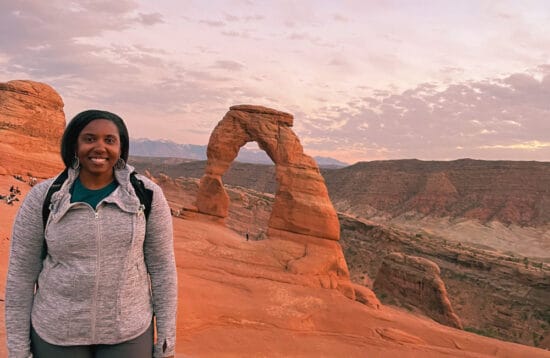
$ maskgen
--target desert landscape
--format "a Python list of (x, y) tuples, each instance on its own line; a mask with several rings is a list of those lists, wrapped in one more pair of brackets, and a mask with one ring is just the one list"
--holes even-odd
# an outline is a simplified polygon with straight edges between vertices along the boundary
[[(445, 163), (403, 162), (361, 163), (341, 169), (323, 170), (306, 154), (292, 129), (293, 115), (259, 106), (232, 106), (211, 133), (207, 162), (152, 158), (132, 158), (130, 164), (151, 177), (163, 188), (174, 214), (174, 238), (179, 280), (177, 357), (487, 357), (550, 357), (549, 327), (550, 277), (545, 210), (546, 163), (498, 163), (460, 161)], [(30, 81), (12, 81), (0, 84), (0, 194), (5, 195), (12, 185), (20, 188), (19, 201), (0, 202), (0, 274), (2, 306), (12, 221), (33, 177), (39, 180), (56, 175), (62, 168), (57, 146), (65, 124), (62, 98), (48, 85)], [(241, 146), (253, 140), (272, 158), (274, 166), (249, 165), (233, 162)], [(6, 341), (2, 316), (0, 339)], [(498, 170), (498, 186), (490, 170)], [(6, 356), (5, 345), (0, 345), (0, 355)], [(510, 182), (516, 186), (516, 192), (508, 190)], [(463, 172), (477, 177), (469, 181)], [(498, 190), (509, 192), (503, 199)]]
[[(338, 211), (341, 231), (341, 242), (353, 282), (371, 287), (381, 266), (384, 257), (394, 251), (427, 258), (438, 265), (449, 294), (449, 299), (467, 330), (529, 345), (544, 346), (544, 337), (548, 337), (549, 284), (548, 271), (549, 233), (546, 203), (546, 186), (548, 179), (548, 164), (544, 162), (499, 162), (464, 160), (445, 162), (425, 162), (410, 160), (363, 163), (340, 169), (321, 169), (333, 202)], [(273, 195), (276, 185), (274, 167), (235, 163), (224, 177), (224, 182), (235, 186)], [(134, 158), (133, 163), (142, 170), (148, 170), (157, 175), (182, 176), (199, 179), (205, 167), (205, 162), (196, 161), (188, 162), (156, 158)], [(263, 227), (267, 226), (267, 214), (259, 215), (269, 208), (269, 196), (249, 215), (250, 222), (258, 222), (264, 217)], [(398, 299), (384, 293), (380, 298), (387, 303), (400, 304)], [(407, 309), (416, 310), (419, 304), (406, 304)], [(233, 228), (245, 232), (237, 224), (241, 219), (236, 218)]]

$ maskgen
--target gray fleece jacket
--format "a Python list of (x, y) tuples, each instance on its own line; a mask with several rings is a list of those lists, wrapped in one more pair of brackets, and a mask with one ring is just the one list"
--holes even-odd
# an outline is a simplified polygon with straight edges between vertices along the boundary
[[(135, 338), (144, 332), (151, 323), (153, 313), (156, 318), (157, 342), (154, 348), (154, 357), (172, 356), (175, 351), (175, 340), (177, 297), (177, 277), (173, 246), (173, 231), (170, 210), (161, 188), (145, 177), (138, 175), (148, 189), (154, 192), (150, 215), (146, 221), (142, 207), (130, 181), (131, 166), (114, 172), (119, 186), (94, 209), (88, 203), (71, 203), (69, 190), (79, 174), (70, 168), (68, 178), (59, 191), (52, 196), (51, 213), (44, 231), (42, 219), (42, 205), (53, 178), (34, 186), (25, 198), (14, 223), (6, 288), (6, 328), (9, 357), (30, 357), (30, 324), (45, 341), (58, 345), (115, 344)], [(42, 261), (41, 255), (44, 239), (47, 244), (47, 257)]]

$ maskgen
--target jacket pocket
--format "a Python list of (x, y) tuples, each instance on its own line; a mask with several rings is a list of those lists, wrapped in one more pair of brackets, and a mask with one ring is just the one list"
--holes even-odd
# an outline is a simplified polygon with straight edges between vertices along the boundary
[(118, 312), (119, 316), (120, 335), (122, 339), (133, 336), (143, 331), (150, 323), (152, 315), (152, 300), (150, 290), (150, 283), (148, 275), (145, 268), (145, 264), (142, 260), (141, 262), (133, 264), (129, 270), (127, 277), (121, 291), (119, 302), (119, 308)]
[(61, 342), (65, 341), (69, 335), (71, 327), (73, 314), (72, 309), (72, 297), (75, 293), (75, 277), (74, 273), (67, 271), (59, 265), (55, 265), (41, 272), (38, 281), (38, 289), (35, 296), (32, 311), (32, 320), (38, 332), (48, 332), (47, 336)]

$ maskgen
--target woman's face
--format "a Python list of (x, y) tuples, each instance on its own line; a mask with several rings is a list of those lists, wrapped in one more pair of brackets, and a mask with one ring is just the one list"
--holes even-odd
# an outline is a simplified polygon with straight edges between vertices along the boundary
[(95, 119), (83, 128), (78, 137), (77, 144), (77, 155), (79, 159), (81, 167), (80, 174), (95, 176), (113, 176), (113, 168), (121, 154), (121, 147), (119, 131), (117, 127), (112, 121), (105, 119)]

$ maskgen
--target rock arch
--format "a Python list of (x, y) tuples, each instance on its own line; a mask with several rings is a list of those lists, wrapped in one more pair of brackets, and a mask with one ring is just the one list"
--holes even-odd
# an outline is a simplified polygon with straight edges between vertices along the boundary
[(269, 228), (333, 240), (339, 240), (339, 224), (336, 212), (330, 200), (325, 183), (313, 158), (305, 154), (297, 136), (290, 128), (293, 124), (293, 115), (261, 106), (245, 105), (231, 106), (230, 109), (212, 132), (207, 149), (207, 164), (204, 175), (201, 179), (196, 204), (199, 212), (218, 217), (224, 218), (228, 216), (229, 198), (223, 186), (222, 177), (237, 156), (240, 148), (253, 140), (273, 161), (276, 167), (276, 178), (278, 186), (270, 219), (268, 224)]

